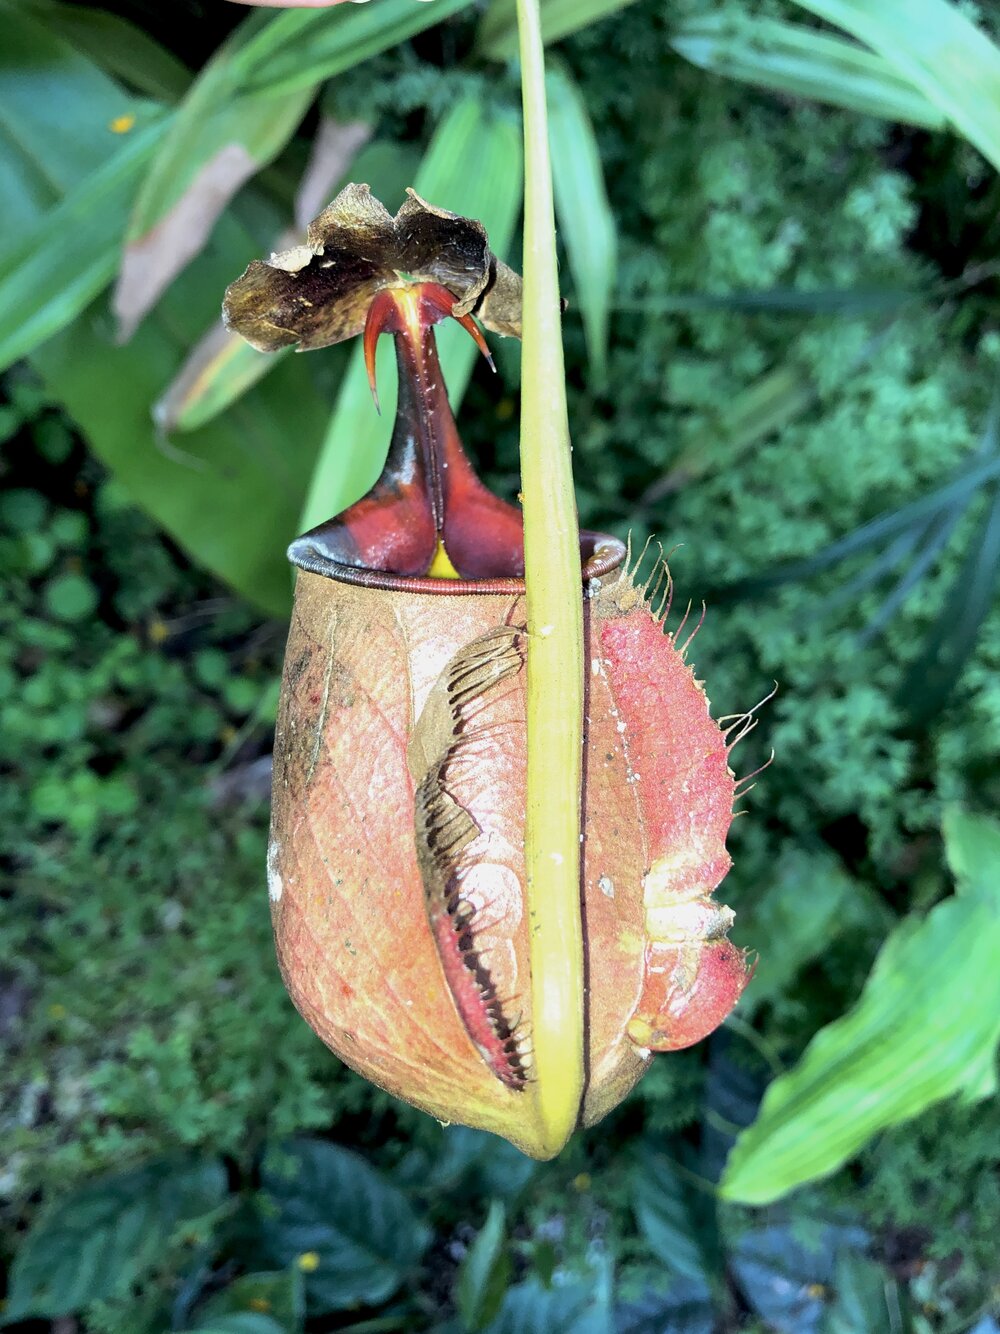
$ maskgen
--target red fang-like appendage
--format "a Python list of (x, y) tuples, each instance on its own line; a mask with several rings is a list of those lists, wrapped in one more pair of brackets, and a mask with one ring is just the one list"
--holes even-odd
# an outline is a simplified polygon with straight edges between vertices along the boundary
[(482, 332), (470, 314), (458, 315), (454, 313), (455, 297), (440, 284), (426, 282), (421, 284), (383, 290), (376, 295), (368, 311), (363, 338), (364, 357), (371, 392), (377, 411), (382, 412), (377, 390), (375, 354), (378, 338), (382, 333), (405, 334), (416, 341), (421, 337), (422, 331), (449, 318), (454, 318), (468, 332), (495, 373), (496, 366)]

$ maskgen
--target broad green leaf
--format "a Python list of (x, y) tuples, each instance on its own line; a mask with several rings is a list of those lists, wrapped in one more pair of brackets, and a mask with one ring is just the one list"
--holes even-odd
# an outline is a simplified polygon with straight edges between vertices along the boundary
[(1000, 883), (996, 881), (981, 895), (958, 895), (937, 905), (923, 920), (909, 918), (892, 933), (882, 948), (856, 1007), (814, 1036), (796, 1067), (770, 1084), (757, 1119), (738, 1139), (719, 1188), (725, 1198), (749, 1204), (767, 1204), (805, 1182), (828, 1175), (858, 1151), (876, 1132), (917, 1115), (932, 1103), (961, 1092), (972, 1099), (986, 1094), (994, 1083), (993, 1060), (1000, 1029)]
[(102, 9), (92, 9), (55, 0), (24, 0), (24, 6), (43, 21), (46, 29), (62, 38), (111, 76), (146, 96), (171, 104), (182, 96), (191, 82), (192, 74), (175, 56), (142, 29), (121, 16)]
[(270, 1316), (262, 1313), (240, 1313), (220, 1316), (205, 1324), (200, 1324), (194, 1329), (190, 1330), (188, 1334), (294, 1334), (289, 1327), (279, 1323)]
[[(718, 1334), (717, 1313), (706, 1288), (674, 1279), (665, 1280), (661, 1271), (650, 1273), (642, 1292), (638, 1296), (617, 1305), (614, 1312), (614, 1334)], [(630, 1286), (634, 1289), (640, 1276), (632, 1266), (630, 1274)]]
[(546, 1288), (533, 1279), (509, 1289), (498, 1317), (487, 1328), (488, 1334), (610, 1334), (609, 1313), (606, 1302), (594, 1286), (578, 1281), (572, 1281)]
[(706, 1240), (702, 1237), (686, 1191), (671, 1163), (660, 1154), (646, 1153), (638, 1164), (632, 1179), (632, 1206), (640, 1231), (653, 1253), (672, 1275), (710, 1291), (712, 1284), (711, 1265)]
[(419, 1261), (430, 1239), (426, 1229), (419, 1223), (402, 1193), (356, 1154), (324, 1141), (302, 1140), (268, 1153), (262, 1171), (262, 1188), (266, 1206), (261, 1221), (264, 1245), (271, 1258), (284, 1267), (297, 1264), (307, 1255), (306, 1288), (310, 1309), (316, 1312), (343, 1310), (359, 1304), (375, 1305), (385, 1301), (402, 1286)]
[(38, 216), (54, 205), (59, 196), (35, 165), (4, 132), (3, 106), (0, 106), (0, 197), (4, 202), (4, 222), (10, 239), (22, 236)]
[(318, 12), (298, 9), (269, 19), (265, 26), (253, 29), (251, 38), (241, 43), (233, 61), (233, 76), (241, 92), (279, 94), (329, 79), (451, 17), (466, 8), (473, 0), (435, 0), (431, 3), (416, 3), (412, 0), (379, 0), (378, 4), (344, 5)]
[[(279, 364), (290, 349), (270, 354), (259, 353), (238, 335), (226, 330), (219, 319), (191, 351), (177, 376), (153, 408), (154, 418), (165, 432), (187, 432), (205, 424), (227, 408)], [(348, 178), (369, 183), (376, 198), (399, 199), (412, 178), (417, 156), (408, 147), (388, 140), (367, 145), (354, 160), (348, 174), (330, 193), (331, 198)], [(287, 248), (276, 244), (275, 249)]]
[(670, 42), (679, 54), (702, 69), (783, 94), (812, 99), (862, 113), (932, 129), (944, 128), (947, 117), (885, 59), (853, 43), (815, 29), (771, 19), (755, 19), (742, 15), (709, 14), (688, 20), (676, 30)]
[[(454, 105), (438, 126), (413, 184), (421, 196), (435, 204), (484, 222), (494, 252), (503, 258), (511, 238), (521, 205), (522, 151), (519, 129), (513, 121), (487, 116), (475, 100), (467, 98)], [(395, 402), (391, 339), (379, 339), (378, 368), (382, 417), (374, 412), (361, 347), (354, 347), (310, 486), (302, 522), (305, 531), (352, 504), (374, 484), (383, 466), (391, 433)], [(452, 405), (457, 410), (479, 353), (467, 333), (450, 323), (436, 330), (442, 366)], [(400, 201), (382, 201), (393, 210)]]
[(279, 1325), (283, 1334), (300, 1334), (305, 1314), (304, 1279), (301, 1269), (293, 1267), (282, 1271), (251, 1273), (237, 1278), (225, 1288), (198, 1307), (196, 1318), (201, 1325), (215, 1327), (223, 1317), (253, 1313), (265, 1314)]
[(414, 4), (412, 0), (385, 0), (378, 5), (320, 10), (295, 10), (277, 16), (255, 15), (246, 20), (212, 58), (179, 107), (176, 120), (139, 193), (129, 227), (127, 249), (114, 304), (127, 337), (174, 276), (203, 247), (226, 201), (286, 145), (321, 83), (455, 13), (471, 0), (439, 0), (432, 6)]
[(913, 84), (996, 168), (1000, 170), (1000, 50), (957, 5), (946, 0), (865, 0), (796, 0), (805, 9), (865, 42)]
[(870, 1242), (866, 1231), (850, 1218), (816, 1210), (816, 1204), (807, 1197), (783, 1209), (732, 1219), (736, 1224), (727, 1237), (727, 1259), (732, 1274), (747, 1305), (765, 1324), (767, 1329), (786, 1334), (815, 1331), (823, 1314), (825, 1296), (833, 1282), (838, 1257), (864, 1251)]
[(6, 368), (76, 318), (113, 277), (118, 264), (128, 211), (136, 184), (163, 134), (163, 120), (132, 131), (122, 139), (118, 151), (74, 188), (24, 235), (0, 252), (0, 369)]
[(577, 303), (582, 313), (589, 359), (595, 382), (601, 385), (606, 377), (609, 308), (616, 280), (617, 260), (617, 234), (615, 220), (608, 200), (598, 146), (585, 103), (567, 68), (554, 64), (548, 76), (549, 124), (555, 201), (561, 237), (569, 259)]
[[(628, 6), (634, 0), (541, 0), (541, 22), (543, 41), (551, 44), (572, 33)], [(491, 59), (506, 60), (516, 56), (518, 47), (516, 0), (491, 0), (477, 34), (476, 48), (479, 54)]]
[(112, 127), (137, 114), (138, 103), (66, 41), (49, 32), (45, 24), (30, 13), (23, 12), (10, 0), (0, 0), (0, 21), (4, 30), (0, 65), (0, 140), (5, 154), (15, 144), (19, 162), (30, 177), (41, 205), (55, 203), (63, 194), (103, 164), (120, 147), (120, 139)]
[(946, 856), (959, 892), (989, 893), (990, 886), (1000, 883), (1000, 822), (991, 817), (966, 811), (959, 807), (953, 806), (946, 810), (942, 824)]
[(435, 1190), (466, 1193), (473, 1188), (490, 1196), (502, 1196), (510, 1201), (521, 1192), (536, 1173), (537, 1163), (508, 1143), (486, 1132), (459, 1125), (451, 1125), (442, 1128), (440, 1154), (433, 1164), (426, 1182)]
[(48, 1207), (25, 1239), (14, 1259), (3, 1320), (7, 1322), (32, 1316), (54, 1318), (78, 1311), (86, 1304), (121, 1293), (152, 1267), (179, 1226), (207, 1214), (224, 1199), (227, 1182), (222, 1163), (174, 1156), (125, 1173), (101, 1177)]
[(217, 313), (220, 292), (257, 252), (257, 244), (228, 216), (218, 230), (219, 244), (206, 251), (175, 284), (127, 347), (117, 346), (103, 300), (32, 355), (32, 362), (53, 395), (77, 423), (91, 448), (114, 472), (135, 503), (147, 511), (195, 561), (213, 571), (257, 605), (276, 615), (288, 614), (291, 587), (283, 551), (296, 532), (303, 497), (329, 411), (317, 391), (305, 357), (290, 358), (221, 417), (184, 437), (182, 449), (159, 438), (150, 415), (152, 403), (176, 374), (191, 343)]
[(506, 1211), (502, 1202), (494, 1200), (490, 1205), (485, 1223), (466, 1254), (457, 1275), (455, 1290), (455, 1305), (465, 1325), (472, 1331), (482, 1330), (497, 1315), (509, 1285), (511, 1273), (511, 1260), (506, 1248)]
[(824, 1314), (820, 1327), (821, 1334), (901, 1334), (904, 1328), (900, 1288), (882, 1265), (865, 1256), (855, 1253), (846, 1253), (838, 1258), (834, 1275), (834, 1300)]
[[(116, 347), (103, 300), (31, 355), (51, 395), (75, 419), (92, 448), (116, 473), (134, 500), (164, 526), (193, 559), (211, 569), (273, 614), (287, 614), (291, 591), (282, 551), (297, 530), (297, 517), (327, 414), (305, 363), (291, 361), (221, 421), (186, 438), (184, 452), (173, 449), (157, 437), (150, 416), (151, 405), (176, 373), (188, 347), (217, 314), (221, 290), (259, 250), (230, 218), (220, 227), (218, 247), (201, 258), (166, 297), (157, 313), (129, 348)], [(0, 64), (0, 112), (9, 136), (22, 143), (47, 192), (56, 198), (99, 166), (124, 141), (109, 130), (101, 100), (121, 109), (119, 90), (96, 69), (38, 26), (19, 18), (7, 28), (21, 34), (24, 64), (56, 87), (51, 99), (66, 109), (67, 123), (58, 134), (52, 131), (41, 88), (27, 79), (32, 96)], [(99, 107), (98, 118), (87, 113), (88, 99)]]

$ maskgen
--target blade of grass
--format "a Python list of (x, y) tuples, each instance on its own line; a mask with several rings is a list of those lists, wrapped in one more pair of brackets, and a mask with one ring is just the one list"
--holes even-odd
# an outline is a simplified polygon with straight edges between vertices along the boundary
[(640, 515), (664, 497), (695, 479), (729, 465), (753, 446), (802, 415), (817, 399), (818, 391), (811, 379), (798, 366), (789, 364), (775, 369), (736, 395), (729, 406), (710, 424), (689, 438), (667, 474), (649, 486), (640, 498), (639, 508)]
[(858, 574), (814, 605), (813, 615), (818, 619), (828, 615), (840, 607), (853, 604), (862, 593), (894, 570), (926, 540), (930, 525), (917, 524), (893, 539), (882, 553), (873, 558)]
[(617, 272), (617, 231), (606, 189), (598, 146), (583, 98), (565, 66), (555, 64), (550, 70), (547, 81), (550, 107), (550, 138), (556, 207), (563, 241), (568, 257), (577, 301), (582, 314), (591, 372), (595, 387), (600, 387), (606, 379), (609, 308)]
[(993, 166), (1000, 170), (1000, 49), (956, 5), (944, 0), (864, 0), (796, 0), (805, 10), (848, 32), (872, 48), (937, 106), (957, 131), (974, 144)]
[[(484, 222), (494, 251), (502, 257), (508, 246), (520, 208), (522, 153), (516, 126), (510, 121), (488, 118), (473, 99), (463, 99), (448, 112), (437, 128), (413, 183), (419, 194), (435, 204)], [(395, 371), (390, 340), (379, 340), (378, 381), (383, 402), (383, 416), (374, 413), (361, 346), (353, 348), (312, 479), (302, 519), (302, 530), (310, 528), (353, 503), (374, 484), (384, 463), (393, 418)], [(453, 408), (460, 403), (478, 353), (463, 330), (440, 326), (437, 334), (441, 361)], [(385, 198), (390, 207), (401, 201)], [(344, 440), (351, 440), (351, 449), (344, 449)]]
[[(656, 501), (694, 480), (732, 465), (754, 445), (767, 438), (806, 412), (818, 400), (819, 392), (815, 382), (791, 359), (745, 388), (708, 424), (688, 436), (683, 449), (666, 474), (648, 487), (640, 499), (639, 516), (643, 515)], [(888, 335), (892, 325), (890, 321), (883, 330), (864, 344), (844, 371), (845, 377), (867, 361)]]
[[(916, 557), (866, 628), (858, 637), (858, 644), (862, 647), (870, 643), (885, 626), (931, 567), (946, 546), (974, 495), (958, 500), (941, 511), (928, 527), (925, 542)], [(992, 405), (975, 459), (986, 461), (1000, 453), (1000, 424), (998, 420), (1000, 401), (995, 400)], [(939, 637), (934, 634), (932, 640)]]
[(677, 29), (670, 43), (678, 53), (698, 67), (761, 88), (791, 96), (806, 98), (886, 119), (938, 130), (948, 124), (943, 112), (883, 58), (851, 42), (810, 28), (775, 20), (712, 14), (690, 20)]

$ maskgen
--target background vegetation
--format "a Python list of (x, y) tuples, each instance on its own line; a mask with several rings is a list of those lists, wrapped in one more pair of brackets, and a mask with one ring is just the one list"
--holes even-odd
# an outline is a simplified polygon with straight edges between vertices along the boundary
[[(121, 0), (105, 9), (46, 0), (0, 0), (0, 174), (5, 224), (0, 260), (3, 631), (0, 671), (4, 918), (0, 931), (2, 1210), (10, 1327), (101, 1334), (291, 1334), (335, 1330), (585, 1334), (745, 1330), (996, 1334), (1000, 1289), (995, 1055), (1000, 1011), (1000, 768), (1000, 474), (997, 220), (1000, 202), (1000, 17), (988, 6), (917, 3), (548, 0), (557, 192), (562, 221), (572, 422), (583, 523), (665, 541), (681, 593), (710, 603), (694, 656), (718, 714), (736, 713), (780, 685), (740, 752), (747, 773), (773, 754), (731, 836), (737, 939), (761, 952), (757, 978), (732, 1020), (701, 1048), (660, 1060), (624, 1107), (546, 1167), (479, 1133), (434, 1124), (345, 1072), (293, 1012), (276, 975), (263, 889), (268, 760), (290, 580), (281, 553), (295, 532), (347, 504), (378, 471), (385, 440), (352, 351), (264, 359), (214, 329), (223, 286), (354, 178), (394, 205), (405, 187), (486, 222), (495, 248), (516, 263), (521, 169), (511, 4), (403, 1), (250, 17), (238, 6)], [(496, 380), (451, 341), (444, 353), (466, 440), (497, 490), (516, 491), (517, 345), (502, 343)]]

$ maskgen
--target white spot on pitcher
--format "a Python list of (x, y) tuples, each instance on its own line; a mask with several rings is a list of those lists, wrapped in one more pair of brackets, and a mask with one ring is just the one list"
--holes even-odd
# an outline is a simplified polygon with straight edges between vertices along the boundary
[(271, 901), (276, 903), (281, 900), (283, 889), (283, 882), (277, 864), (280, 853), (280, 847), (276, 842), (269, 845), (267, 857), (267, 877), (269, 897)]

